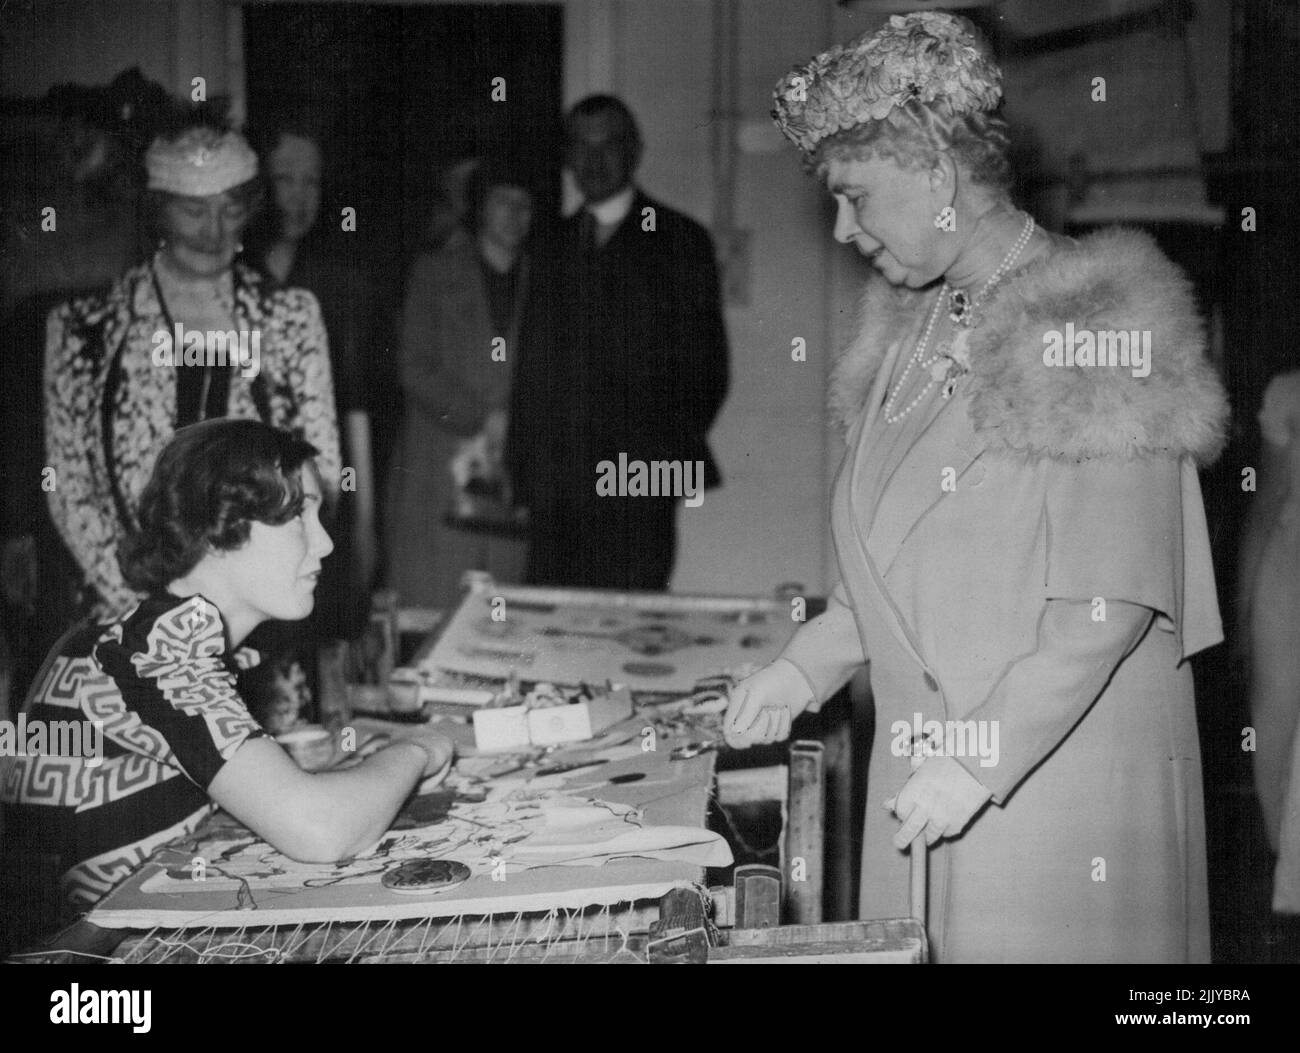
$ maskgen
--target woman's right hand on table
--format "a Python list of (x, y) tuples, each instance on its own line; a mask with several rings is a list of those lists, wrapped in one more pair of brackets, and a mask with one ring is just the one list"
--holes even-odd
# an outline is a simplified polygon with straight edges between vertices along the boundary
[(781, 741), (789, 736), (793, 720), (814, 701), (807, 680), (797, 667), (787, 659), (779, 658), (738, 683), (731, 692), (729, 704), (724, 720), (724, 737), (731, 748), (747, 748), (754, 745)]

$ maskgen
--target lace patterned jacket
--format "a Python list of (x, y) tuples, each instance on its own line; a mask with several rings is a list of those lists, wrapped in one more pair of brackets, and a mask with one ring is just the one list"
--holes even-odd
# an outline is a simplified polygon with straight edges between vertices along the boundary
[[(129, 525), (157, 455), (176, 429), (177, 369), (154, 364), (155, 335), (169, 328), (156, 292), (150, 262), (127, 270), (106, 293), (75, 299), (54, 310), (48, 320), (44, 379), (46, 456), (51, 473), (44, 481), (53, 521), (93, 591), (93, 615), (102, 620), (122, 613), (139, 598), (122, 577), (117, 561), (117, 544)], [(340, 475), (340, 456), (334, 396), (326, 335), (318, 302), (305, 289), (272, 289), (257, 272), (237, 262), (234, 266), (235, 313), (239, 329), (260, 333), (260, 368), (232, 368), (226, 413), (233, 417), (257, 419), (299, 435), (322, 451), (317, 461), (328, 490), (337, 491)]]

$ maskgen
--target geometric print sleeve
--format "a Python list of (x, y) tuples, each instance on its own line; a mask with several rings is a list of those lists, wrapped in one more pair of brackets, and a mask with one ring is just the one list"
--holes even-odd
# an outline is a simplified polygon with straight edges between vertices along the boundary
[(132, 616), (119, 624), (96, 646), (95, 657), (120, 690), (127, 708), (158, 735), (171, 756), (156, 758), (179, 766), (188, 778), (205, 791), (219, 770), (244, 742), (264, 734), (237, 691), (235, 665), (226, 652), (225, 628), (217, 608), (201, 596), (186, 598), (156, 596), (144, 601)]

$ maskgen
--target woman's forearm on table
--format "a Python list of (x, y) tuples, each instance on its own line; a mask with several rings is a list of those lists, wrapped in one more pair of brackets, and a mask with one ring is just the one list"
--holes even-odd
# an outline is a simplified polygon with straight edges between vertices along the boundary
[(278, 850), (303, 862), (336, 862), (364, 850), (383, 834), (424, 771), (430, 755), (418, 743), (398, 742), (379, 751), (354, 768), (343, 771), (308, 774), (299, 769), (278, 744), (261, 737), (244, 743), (216, 774), (207, 790), (214, 801)]
[(378, 751), (357, 767), (346, 771), (319, 773), (311, 777), (320, 796), (319, 809), (336, 827), (336, 835), (342, 839), (345, 855), (353, 855), (373, 843), (388, 829), (393, 818), (424, 772), (428, 754), (417, 743), (401, 741)]

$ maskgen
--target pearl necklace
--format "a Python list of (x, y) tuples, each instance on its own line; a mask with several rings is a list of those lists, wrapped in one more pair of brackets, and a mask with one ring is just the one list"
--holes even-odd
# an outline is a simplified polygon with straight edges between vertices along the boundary
[(1027, 215), (1024, 226), (1016, 241), (980, 291), (973, 299), (962, 289), (949, 289), (950, 317), (953, 322), (969, 327), (977, 325), (975, 310), (986, 299), (993, 288), (1006, 274), (1011, 265), (1017, 260), (1031, 238), (1035, 228), (1035, 222), (1032, 216)]
[(1024, 250), (1035, 229), (1035, 222), (1032, 216), (1027, 216), (1025, 225), (1016, 241), (980, 291), (973, 300), (962, 290), (955, 290), (945, 282), (936, 299), (918, 344), (906, 364), (897, 384), (887, 400), (883, 410), (886, 423), (892, 425), (900, 422), (919, 404), (939, 378), (932, 376), (917, 394), (902, 410), (895, 414), (892, 410), (914, 365), (923, 372), (945, 357), (947, 345), (941, 345), (931, 357), (924, 357), (946, 295), (950, 305), (950, 317), (955, 323), (972, 328), (976, 323), (974, 309), (982, 303)]
[(884, 407), (884, 416), (887, 424), (896, 424), (906, 417), (924, 397), (936, 381), (933, 376), (905, 408), (896, 415), (892, 414), (893, 405), (897, 400), (914, 365), (923, 370), (933, 365), (941, 355), (937, 353), (931, 359), (921, 360), (938, 318), (939, 310), (944, 298), (944, 294), (948, 287), (946, 283), (937, 296), (921, 338), (906, 364), (898, 383), (890, 394)]

